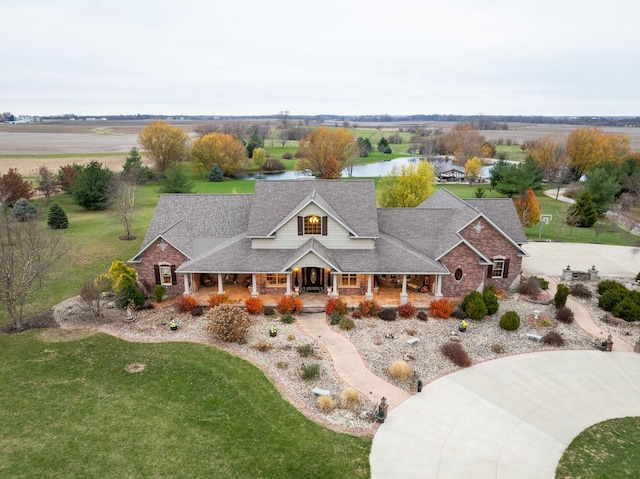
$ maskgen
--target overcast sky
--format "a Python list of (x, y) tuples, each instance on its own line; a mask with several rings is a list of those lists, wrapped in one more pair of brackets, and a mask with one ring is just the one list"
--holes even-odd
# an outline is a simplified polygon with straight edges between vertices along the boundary
[(70, 113), (89, 115), (149, 113), (154, 114), (264, 115), (286, 110), (294, 114), (399, 114), (640, 115), (640, 2), (636, 0), (482, 0), (433, 1), (325, 0), (317, 3), (300, 0), (4, 0), (1, 5), (3, 33), (0, 48), (0, 110), (20, 114), (43, 115)]

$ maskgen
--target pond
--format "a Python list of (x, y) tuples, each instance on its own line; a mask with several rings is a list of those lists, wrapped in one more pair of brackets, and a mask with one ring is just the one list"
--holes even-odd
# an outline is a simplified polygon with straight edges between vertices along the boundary
[[(388, 175), (394, 166), (399, 167), (410, 164), (416, 164), (424, 159), (417, 157), (402, 157), (386, 161), (364, 164), (355, 165), (352, 167), (344, 169), (341, 176), (345, 178), (351, 177), (355, 178), (366, 177), (378, 177)], [(302, 172), (294, 171), (284, 171), (286, 172), (271, 173), (249, 174), (244, 177), (244, 179), (286, 180), (291, 179), (296, 179), (302, 176), (306, 176)], [(482, 177), (488, 177), (490, 167), (482, 167)], [(443, 163), (448, 166), (454, 164), (449, 160)]]

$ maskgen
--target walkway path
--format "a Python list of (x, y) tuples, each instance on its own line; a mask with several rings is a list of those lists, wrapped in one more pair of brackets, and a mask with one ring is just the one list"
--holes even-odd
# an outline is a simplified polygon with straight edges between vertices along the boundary
[(342, 335), (331, 328), (328, 324), (324, 313), (300, 314), (297, 324), (299, 328), (328, 352), (331, 358), (332, 365), (336, 373), (345, 383), (358, 390), (362, 396), (370, 399), (377, 405), (382, 397), (386, 397), (390, 410), (410, 397), (410, 393), (399, 388), (382, 379), (368, 369), (356, 347)]

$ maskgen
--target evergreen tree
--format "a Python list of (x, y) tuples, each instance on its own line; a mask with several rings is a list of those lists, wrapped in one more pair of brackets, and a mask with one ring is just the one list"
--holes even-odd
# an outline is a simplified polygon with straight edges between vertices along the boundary
[(585, 185), (592, 195), (594, 204), (597, 211), (600, 215), (605, 213), (613, 202), (616, 196), (621, 191), (621, 187), (617, 180), (617, 171), (610, 171), (605, 167), (594, 167), (586, 175)]
[(77, 204), (87, 210), (96, 211), (108, 209), (113, 199), (114, 187), (114, 174), (109, 170), (96, 161), (93, 161), (80, 171), (70, 188), (71, 196)]
[(251, 158), (253, 157), (253, 153), (256, 148), (264, 148), (264, 142), (255, 131), (251, 136), (246, 146), (247, 154), (248, 157)]
[(223, 176), (224, 178), (223, 172), (220, 166), (216, 164), (215, 163), (209, 172), (208, 177), (209, 181), (214, 182), (218, 182), (223, 181)]
[(19, 198), (14, 204), (12, 212), (12, 216), (19, 221), (25, 221), (32, 220), (37, 218), (37, 210), (35, 206), (25, 198)]
[(172, 166), (163, 174), (159, 180), (160, 190), (161, 193), (190, 193), (193, 189), (195, 185), (189, 178), (185, 165), (178, 163)]
[(576, 203), (569, 209), (569, 214), (577, 217), (577, 225), (581, 227), (590, 227), (594, 225), (598, 218), (598, 214), (593, 201), (590, 191), (585, 189), (576, 200)]
[(64, 210), (57, 203), (53, 203), (49, 211), (47, 225), (53, 229), (64, 229), (68, 227), (68, 218)]
[(130, 151), (130, 155), (126, 158), (121, 175), (126, 180), (138, 184), (148, 182), (152, 180), (154, 175), (151, 169), (142, 163), (142, 157), (139, 151), (135, 146)]
[(377, 148), (379, 152), (384, 152), (385, 150), (389, 145), (388, 140), (384, 137), (382, 137), (379, 141), (377, 145)]
[(357, 139), (357, 143), (359, 152), (359, 156), (364, 158), (370, 156), (368, 155), (372, 152), (373, 148), (369, 139), (364, 137), (360, 137)]

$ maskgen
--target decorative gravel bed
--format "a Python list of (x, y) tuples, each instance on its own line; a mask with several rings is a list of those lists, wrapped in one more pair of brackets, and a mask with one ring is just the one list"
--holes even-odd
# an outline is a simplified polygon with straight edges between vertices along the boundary
[[(104, 317), (97, 321), (89, 318), (77, 296), (61, 303), (55, 308), (54, 317), (63, 329), (92, 329), (112, 334), (127, 340), (142, 342), (185, 341), (199, 342), (228, 350), (252, 362), (265, 371), (285, 396), (306, 415), (337, 430), (365, 433), (372, 431), (372, 424), (367, 416), (375, 406), (362, 396), (360, 411), (353, 411), (340, 408), (340, 395), (347, 386), (334, 373), (326, 353), (300, 330), (295, 323), (290, 325), (281, 323), (278, 316), (256, 316), (244, 344), (223, 343), (211, 338), (205, 330), (206, 318), (176, 313), (172, 304), (136, 312), (136, 320), (130, 323), (124, 321), (126, 313), (114, 308), (106, 309)], [(594, 339), (575, 324), (566, 325), (555, 320), (555, 306), (530, 302), (517, 293), (511, 293), (509, 297), (500, 301), (499, 311), (491, 317), (476, 321), (469, 319), (467, 332), (457, 332), (459, 320), (430, 318), (426, 321), (399, 318), (389, 322), (376, 318), (354, 319), (356, 327), (351, 331), (341, 331), (338, 326), (331, 326), (346, 336), (357, 346), (369, 368), (379, 376), (406, 390), (415, 391), (418, 378), (425, 384), (458, 368), (440, 353), (441, 346), (457, 338), (469, 355), (474, 364), (506, 355), (559, 349), (526, 337), (527, 333), (543, 336), (550, 331), (557, 331), (565, 341), (564, 349), (592, 349)], [(409, 380), (399, 383), (389, 375), (388, 368), (395, 360), (406, 359), (414, 373)], [(318, 408), (317, 399), (311, 392), (316, 387), (330, 390), (336, 406), (332, 412), (323, 412)], [(517, 311), (521, 318), (521, 327), (516, 331), (510, 332), (499, 328), (499, 317), (508, 310)], [(637, 335), (637, 326), (624, 324), (618, 326), (598, 321), (599, 325), (620, 334)], [(320, 368), (319, 377), (306, 381), (301, 378), (302, 366), (317, 363)], [(603, 316), (595, 297), (585, 300), (574, 298), (591, 310), (597, 319)], [(313, 355), (303, 358), (296, 348), (313, 344)], [(177, 331), (171, 331), (167, 325), (171, 318), (176, 318), (180, 325)], [(267, 343), (271, 346), (262, 352), (255, 347), (260, 343)], [(277, 337), (269, 337), (270, 326), (277, 326)], [(418, 345), (410, 346), (406, 342), (413, 338), (419, 339)]]

